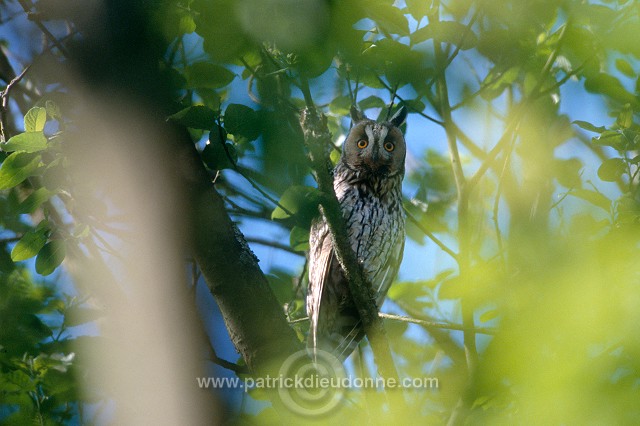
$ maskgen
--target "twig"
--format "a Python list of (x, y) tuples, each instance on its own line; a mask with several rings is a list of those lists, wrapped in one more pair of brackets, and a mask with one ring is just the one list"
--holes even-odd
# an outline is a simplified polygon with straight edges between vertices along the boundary
[[(426, 119), (439, 125), (442, 126), (445, 124), (443, 122), (420, 111), (411, 108), (410, 104), (406, 104), (406, 100), (395, 93), (395, 98), (404, 103), (410, 110)], [(378, 81), (390, 92), (393, 92), (393, 88), (386, 83), (381, 77), (377, 76)]]
[(498, 247), (499, 254), (503, 265), (506, 265), (506, 260), (504, 254), (502, 235), (499, 226), (499, 205), (501, 197), (504, 179), (505, 174), (509, 163), (514, 146), (515, 138), (512, 138), (511, 148), (507, 152), (504, 162), (503, 166), (498, 182), (498, 186), (496, 190), (496, 195), (494, 200), (493, 211), (493, 219), (496, 236)]
[[(444, 123), (452, 166), (458, 195), (458, 232), (459, 248), (457, 260), (460, 280), (468, 285), (473, 285), (470, 272), (471, 260), (471, 244), (469, 232), (469, 193), (467, 189), (467, 183), (461, 166), (457, 143), (456, 131), (453, 125), (446, 76), (446, 66), (442, 66), (446, 60), (439, 40), (434, 39), (434, 51), (436, 62), (437, 82), (436, 80), (440, 114)], [(460, 304), (462, 313), (463, 339), (469, 384), (472, 383), (477, 370), (478, 354), (476, 344), (476, 337), (474, 319), (474, 310), (468, 299), (462, 298)], [(461, 407), (470, 407), (471, 402), (469, 397), (461, 398)], [(437, 28), (439, 22), (439, 12), (434, 15), (433, 25)]]
[(272, 241), (263, 238), (257, 237), (246, 237), (247, 242), (275, 248), (280, 250), (285, 251), (298, 256), (304, 256), (304, 254), (300, 252), (293, 250), (290, 246)]
[(490, 335), (496, 334), (497, 330), (491, 328), (481, 327), (475, 327), (470, 330), (462, 325), (422, 320), (406, 316), (394, 315), (396, 314), (379, 313), (380, 318), (416, 324), (429, 328), (442, 329), (460, 331), (471, 331), (475, 333)]
[(10, 91), (12, 90), (13, 86), (20, 82), (27, 72), (30, 69), (31, 65), (27, 65), (22, 71), (21, 73), (12, 79), (1, 93), (0, 118), (0, 140), (2, 143), (6, 142), (6, 135), (5, 130), (7, 126), (8, 100)]
[(249, 374), (250, 372), (246, 366), (242, 366), (224, 359), (218, 357), (212, 345), (210, 345), (211, 353), (212, 351), (210, 360), (214, 363), (222, 367), (232, 371), (238, 375), (245, 374)]
[(421, 232), (422, 232), (445, 252), (450, 255), (453, 259), (457, 261), (458, 255), (454, 251), (449, 248), (440, 240), (432, 233), (421, 224), (410, 212), (405, 209), (405, 212), (410, 221), (419, 228)]
[(18, 0), (18, 1), (27, 15), (38, 27), (48, 40), (49, 39), (53, 43), (64, 56), (69, 57), (69, 53), (65, 47), (56, 38), (37, 17), (37, 16), (32, 13), (28, 4), (23, 0)]

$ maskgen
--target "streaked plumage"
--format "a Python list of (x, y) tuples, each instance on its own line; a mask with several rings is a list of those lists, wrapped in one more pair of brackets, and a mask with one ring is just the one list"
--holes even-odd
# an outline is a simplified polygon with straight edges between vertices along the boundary
[[(392, 282), (396, 275), (402, 258), (404, 243), (404, 216), (401, 191), (406, 151), (405, 141), (399, 127), (406, 117), (406, 110), (403, 106), (389, 122), (377, 123), (364, 117), (358, 110), (352, 110), (354, 125), (345, 141), (341, 158), (333, 172), (334, 188), (346, 222), (352, 247), (376, 293), (376, 304), (380, 307)], [(310, 348), (326, 350), (343, 359), (351, 353), (363, 335), (358, 313), (352, 299), (348, 284), (341, 266), (334, 253), (332, 240), (324, 216), (312, 223), (310, 235), (309, 274), (309, 287), (307, 297), (307, 310), (311, 324), (308, 344)]]

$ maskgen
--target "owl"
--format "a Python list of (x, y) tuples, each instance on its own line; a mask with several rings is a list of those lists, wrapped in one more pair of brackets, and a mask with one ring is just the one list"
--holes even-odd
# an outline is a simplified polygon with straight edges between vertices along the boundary
[[(379, 309), (398, 270), (403, 255), (405, 218), (402, 203), (402, 183), (405, 167), (406, 145), (400, 126), (407, 117), (407, 109), (403, 107), (388, 121), (379, 123), (366, 118), (360, 111), (352, 107), (351, 116), (354, 124), (344, 143), (341, 157), (333, 172), (333, 184), (347, 228), (351, 246), (363, 268), (364, 272), (374, 291), (376, 304)], [(322, 215), (312, 223), (310, 233), (309, 270), (309, 283), (306, 306), (310, 321), (308, 347), (313, 352), (318, 349), (330, 352), (342, 361), (354, 350), (364, 333), (358, 312), (353, 300), (345, 274), (336, 256), (333, 241), (325, 219)]]

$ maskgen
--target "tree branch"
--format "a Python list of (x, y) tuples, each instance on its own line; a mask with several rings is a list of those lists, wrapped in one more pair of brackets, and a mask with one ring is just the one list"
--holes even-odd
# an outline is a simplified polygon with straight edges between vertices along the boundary
[(232, 341), (252, 373), (261, 376), (277, 374), (279, 368), (287, 356), (303, 348), (289, 324), (258, 264), (258, 260), (250, 249), (244, 237), (225, 211), (224, 201), (215, 189), (192, 143), (185, 143), (181, 169), (187, 173), (186, 179), (192, 206), (192, 246), (194, 257), (221, 311)]

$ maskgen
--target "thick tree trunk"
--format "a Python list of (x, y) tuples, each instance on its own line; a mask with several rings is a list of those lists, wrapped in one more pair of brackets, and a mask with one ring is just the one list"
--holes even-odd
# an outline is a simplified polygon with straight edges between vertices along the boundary
[(252, 372), (258, 375), (276, 375), (279, 367), (287, 356), (303, 348), (287, 321), (282, 308), (277, 301), (258, 265), (258, 260), (250, 249), (244, 237), (225, 211), (223, 200), (210, 181), (209, 176), (193, 149), (183, 170), (189, 170), (191, 174), (187, 179), (191, 195), (192, 215), (193, 254), (223, 315), (228, 331), (235, 346)]

